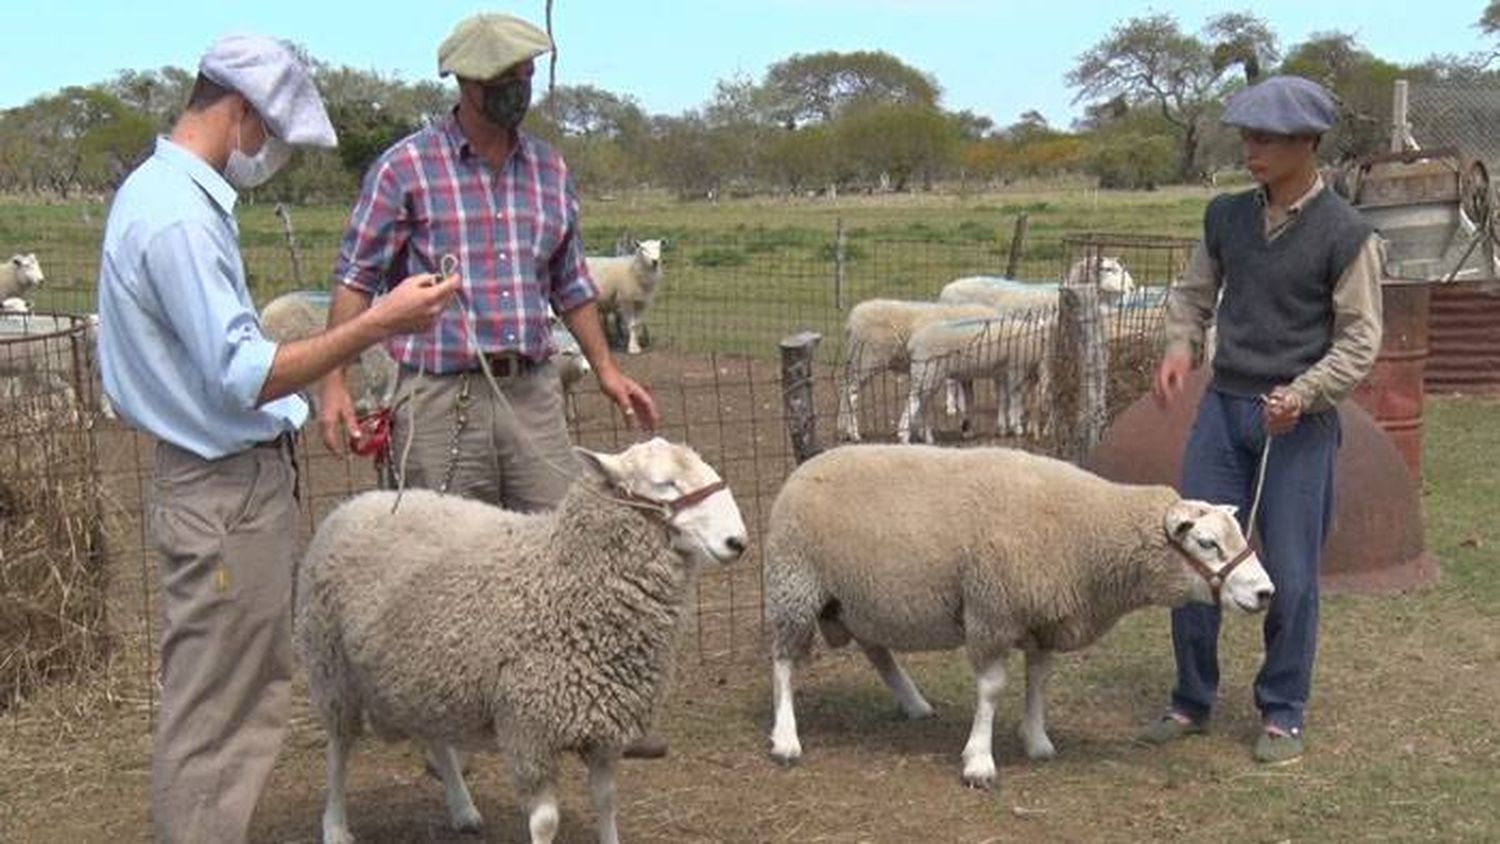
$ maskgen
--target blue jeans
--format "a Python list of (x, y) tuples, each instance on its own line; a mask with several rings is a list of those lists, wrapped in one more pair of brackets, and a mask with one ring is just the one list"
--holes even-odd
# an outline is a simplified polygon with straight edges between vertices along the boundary
[[(1292, 431), (1272, 439), (1255, 531), (1260, 559), (1275, 587), (1275, 595), (1263, 622), (1265, 660), (1254, 684), (1255, 701), (1265, 723), (1287, 730), (1301, 729), (1308, 700), (1317, 640), (1320, 557), (1332, 516), (1336, 453), (1342, 436), (1336, 411), (1331, 410), (1304, 416)], [(1230, 395), (1211, 389), (1204, 394), (1184, 455), (1180, 488), (1184, 497), (1238, 506), (1242, 528), (1249, 517), (1265, 436), (1260, 399)], [(1178, 679), (1172, 695), (1172, 709), (1201, 723), (1209, 716), (1219, 680), (1218, 641), (1221, 619), (1220, 607), (1193, 603), (1172, 611), (1172, 632)]]

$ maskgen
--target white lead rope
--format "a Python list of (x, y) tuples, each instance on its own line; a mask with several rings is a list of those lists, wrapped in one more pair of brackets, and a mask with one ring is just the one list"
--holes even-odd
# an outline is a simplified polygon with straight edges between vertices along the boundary
[(1255, 532), (1257, 514), (1261, 499), (1271, 445), (1273, 437), (1268, 434), (1265, 440), (1260, 458), (1252, 503), (1247, 523), (1246, 539), (1247, 545), (1251, 540)]

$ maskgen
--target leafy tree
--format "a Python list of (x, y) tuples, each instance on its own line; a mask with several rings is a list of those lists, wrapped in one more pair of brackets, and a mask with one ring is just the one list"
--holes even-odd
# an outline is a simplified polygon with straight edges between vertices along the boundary
[(861, 168), (865, 177), (872, 180), (886, 174), (893, 180), (895, 191), (905, 191), (914, 177), (919, 177), (928, 188), (938, 175), (957, 161), (960, 140), (956, 124), (938, 109), (929, 105), (898, 103), (872, 103), (851, 110), (835, 124), (843, 154)]
[(1352, 34), (1334, 31), (1314, 34), (1290, 50), (1281, 68), (1282, 72), (1306, 77), (1323, 85), (1338, 96), (1338, 122), (1324, 142), (1322, 153), (1329, 158), (1346, 158), (1378, 151), (1386, 147), (1390, 115), (1391, 94), (1395, 79), (1414, 76), (1411, 71), (1377, 58), (1363, 48)]
[(770, 67), (766, 74), (763, 86), (771, 100), (773, 115), (786, 129), (793, 129), (807, 122), (831, 122), (855, 105), (871, 102), (936, 107), (941, 91), (931, 77), (883, 51), (831, 52), (797, 54)]
[(1210, 19), (1205, 31), (1212, 46), (1211, 61), (1214, 71), (1220, 73), (1229, 67), (1238, 65), (1243, 69), (1246, 85), (1255, 84), (1264, 70), (1275, 64), (1280, 58), (1278, 39), (1263, 20), (1247, 13), (1233, 12), (1218, 15)]

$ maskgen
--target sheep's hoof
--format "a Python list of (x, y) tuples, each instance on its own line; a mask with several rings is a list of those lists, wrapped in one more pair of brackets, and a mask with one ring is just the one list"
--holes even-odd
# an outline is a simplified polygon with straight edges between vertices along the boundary
[(996, 770), (993, 758), (975, 758), (965, 764), (962, 776), (962, 781), (965, 787), (987, 791), (993, 790), (996, 778)]
[(480, 813), (476, 809), (452, 818), (452, 828), (456, 831), (462, 833), (481, 833), (483, 826), (483, 819)]
[(1022, 739), (1027, 757), (1033, 761), (1047, 761), (1056, 757), (1056, 749), (1048, 737), (1043, 736), (1040, 741), (1034, 742)]
[(772, 759), (779, 765), (784, 768), (792, 768), (798, 766), (801, 760), (801, 754), (800, 749), (790, 750), (781, 750), (773, 749), (770, 753)]

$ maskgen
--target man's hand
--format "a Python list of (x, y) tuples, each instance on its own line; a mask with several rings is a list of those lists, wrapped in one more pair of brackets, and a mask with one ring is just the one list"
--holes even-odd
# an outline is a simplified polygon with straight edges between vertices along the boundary
[(371, 308), (375, 320), (387, 336), (425, 331), (447, 306), (459, 287), (460, 281), (457, 273), (440, 279), (433, 274), (424, 273), (407, 277), (390, 289), (389, 293), (375, 300)]
[(343, 455), (346, 438), (350, 442), (358, 441), (361, 434), (353, 404), (342, 370), (336, 370), (326, 375), (319, 385), (318, 415), (322, 442), (327, 450), (335, 454)]
[(1161, 407), (1173, 401), (1182, 391), (1186, 379), (1192, 368), (1191, 354), (1182, 348), (1174, 348), (1167, 351), (1158, 367), (1153, 384), (1153, 394)]
[(1271, 436), (1277, 436), (1287, 433), (1296, 427), (1303, 409), (1300, 397), (1287, 386), (1278, 386), (1269, 393), (1264, 401), (1263, 418), (1266, 433)]
[(615, 368), (598, 374), (600, 390), (613, 401), (632, 425), (648, 433), (653, 432), (660, 421), (657, 409), (651, 396), (645, 388)]

